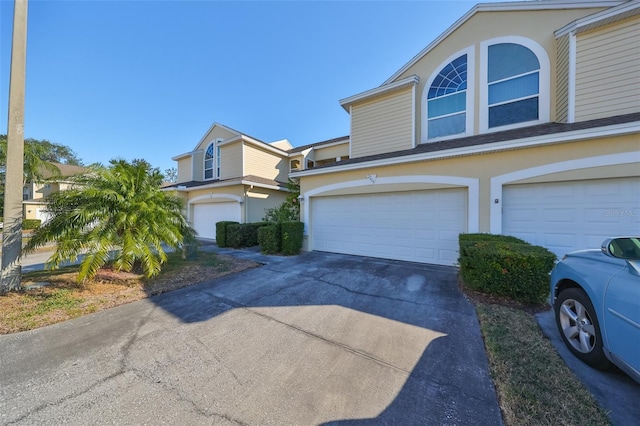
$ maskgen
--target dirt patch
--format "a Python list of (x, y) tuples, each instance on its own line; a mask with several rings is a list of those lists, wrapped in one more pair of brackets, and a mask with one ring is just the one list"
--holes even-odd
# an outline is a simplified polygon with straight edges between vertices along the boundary
[(39, 273), (33, 281), (23, 280), (25, 290), (0, 296), (0, 334), (8, 334), (37, 328), (107, 309), (192, 285), (214, 280), (223, 276), (259, 266), (257, 262), (220, 255), (203, 254), (198, 261), (180, 263), (154, 279), (146, 280), (142, 275), (110, 269), (101, 269), (92, 281), (77, 283), (77, 272)]
[(540, 304), (528, 304), (516, 301), (507, 297), (492, 295), (479, 292), (472, 289), (465, 285), (463, 281), (458, 276), (458, 285), (461, 292), (475, 305), (479, 303), (500, 305), (515, 309), (521, 310), (533, 315), (551, 309), (550, 305), (546, 303)]

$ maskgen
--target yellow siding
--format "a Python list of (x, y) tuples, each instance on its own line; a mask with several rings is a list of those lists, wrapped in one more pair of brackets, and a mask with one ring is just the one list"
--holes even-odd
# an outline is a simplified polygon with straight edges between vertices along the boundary
[(280, 205), (286, 198), (287, 193), (277, 191), (259, 188), (255, 188), (249, 191), (248, 191), (245, 199), (246, 217), (246, 222), (260, 222), (264, 218), (266, 209), (274, 208)]
[(242, 165), (242, 142), (238, 142), (228, 145), (221, 146), (221, 162), (220, 179), (227, 179), (241, 177), (243, 176)]
[[(361, 180), (368, 175), (375, 174), (377, 178), (399, 176), (426, 175), (467, 177), (480, 179), (480, 232), (489, 232), (491, 203), (490, 182), (492, 177), (547, 164), (582, 158), (628, 152), (638, 152), (637, 134), (616, 137), (588, 140), (501, 152), (396, 165), (373, 167), (362, 169), (302, 177), (300, 181), (302, 194), (314, 189), (336, 183)], [(591, 179), (613, 177), (640, 176), (640, 163), (610, 167), (596, 167), (541, 176), (525, 180), (528, 183), (553, 181)], [(451, 185), (420, 184), (370, 185), (327, 193), (322, 195), (333, 195), (353, 193), (364, 193), (443, 188)]]
[(594, 8), (578, 9), (526, 11), (483, 12), (477, 13), (440, 43), (434, 47), (427, 55), (401, 73), (395, 81), (414, 75), (420, 76), (416, 94), (416, 134), (421, 136), (422, 115), (421, 106), (421, 100), (429, 77), (453, 54), (471, 46), (475, 46), (476, 67), (473, 79), (476, 90), (476, 94), (474, 102), (474, 134), (479, 133), (479, 98), (477, 94), (480, 87), (480, 55), (480, 43), (485, 40), (507, 36), (521, 36), (533, 40), (542, 46), (546, 51), (550, 61), (550, 74), (551, 90), (549, 102), (550, 116), (551, 121), (556, 121), (556, 107), (557, 101), (555, 97), (554, 82), (556, 78), (556, 39), (553, 32), (575, 20), (594, 13), (602, 9)]
[(219, 126), (216, 126), (212, 129), (211, 129), (203, 139), (203, 142), (198, 145), (194, 150), (206, 150), (209, 144), (214, 141), (218, 139), (226, 140), (235, 136), (238, 136), (238, 134), (229, 131)]
[(193, 168), (193, 175), (192, 180), (201, 181), (204, 179), (204, 151), (200, 151), (193, 154), (192, 166)]
[(557, 40), (557, 68), (556, 91), (556, 121), (561, 122), (567, 122), (568, 118), (568, 88), (569, 66), (569, 35), (567, 34)]
[(253, 175), (269, 179), (278, 180), (286, 180), (286, 176), (288, 172), (288, 158), (284, 158), (258, 148), (245, 142), (244, 147), (244, 175)]
[(577, 36), (576, 108), (576, 120), (580, 121), (630, 113), (640, 111), (640, 50), (640, 18), (634, 17), (605, 27), (586, 32)]
[(354, 158), (413, 148), (413, 103), (412, 88), (407, 88), (374, 100), (353, 106), (351, 117), (352, 128), (351, 133), (351, 157)]
[(184, 158), (177, 161), (177, 167), (178, 171), (177, 182), (180, 183), (187, 182), (192, 180), (192, 160), (191, 156)]
[(338, 157), (345, 157), (349, 155), (349, 146), (348, 142), (343, 144), (325, 147), (316, 148), (314, 154), (314, 160), (319, 161), (329, 159), (334, 159)]

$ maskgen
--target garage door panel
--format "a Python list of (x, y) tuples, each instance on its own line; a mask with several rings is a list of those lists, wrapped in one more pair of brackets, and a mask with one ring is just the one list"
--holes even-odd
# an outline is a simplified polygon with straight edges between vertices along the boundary
[(636, 178), (607, 179), (505, 186), (503, 190), (503, 233), (521, 238), (531, 243), (545, 246), (559, 256), (571, 251), (588, 248), (599, 248), (603, 240), (611, 236), (636, 234), (640, 233), (640, 179)]
[(201, 238), (215, 239), (215, 224), (220, 221), (232, 221), (241, 222), (241, 213), (240, 204), (236, 202), (223, 202), (220, 203), (196, 204), (192, 205), (193, 213), (193, 227)]
[(415, 191), (390, 194), (374, 194), (313, 198), (311, 202), (311, 221), (312, 249), (316, 250), (420, 262), (451, 265), (457, 263), (458, 251), (458, 234), (466, 231), (466, 190), (458, 189), (449, 190)]

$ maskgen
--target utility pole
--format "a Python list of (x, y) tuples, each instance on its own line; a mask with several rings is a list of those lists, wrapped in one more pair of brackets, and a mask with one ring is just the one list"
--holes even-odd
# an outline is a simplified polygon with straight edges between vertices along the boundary
[(28, 0), (14, 0), (13, 32), (12, 41), (7, 133), (7, 155), (4, 208), (4, 217), (2, 251), (2, 264), (0, 294), (19, 289), (21, 285), (22, 220), (23, 210), (22, 202), (24, 167), (24, 114), (26, 63), (27, 13)]

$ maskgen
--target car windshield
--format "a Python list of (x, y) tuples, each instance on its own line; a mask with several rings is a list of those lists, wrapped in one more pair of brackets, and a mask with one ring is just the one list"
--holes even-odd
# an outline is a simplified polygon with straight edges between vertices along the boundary
[(636, 237), (630, 237), (628, 238), (618, 238), (611, 240), (609, 246), (609, 250), (611, 254), (618, 258), (627, 259), (640, 260), (640, 238)]

